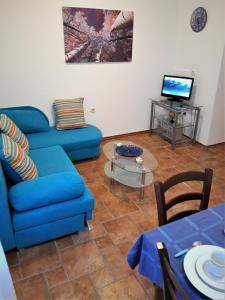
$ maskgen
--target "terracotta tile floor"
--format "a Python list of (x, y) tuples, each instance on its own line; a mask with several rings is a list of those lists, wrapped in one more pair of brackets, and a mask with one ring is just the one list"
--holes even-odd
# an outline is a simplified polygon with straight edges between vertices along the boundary
[[(6, 254), (15, 286), (18, 299), (64, 299), (123, 299), (160, 299), (160, 296), (155, 296), (155, 289), (149, 281), (138, 275), (136, 270), (132, 271), (127, 265), (126, 256), (129, 249), (142, 232), (157, 226), (156, 206), (153, 186), (146, 188), (144, 204), (137, 202), (139, 191), (118, 184), (114, 184), (110, 189), (109, 180), (105, 175), (103, 168), (106, 161), (104, 153), (97, 159), (76, 164), (77, 168), (86, 181), (95, 198), (96, 206), (92, 223), (94, 227), (92, 232), (85, 231), (68, 236), (20, 251), (12, 251)], [(214, 176), (210, 202), (209, 206), (213, 206), (224, 201), (225, 177), (225, 144), (208, 147), (197, 144), (193, 146), (188, 144), (178, 146), (174, 152), (168, 143), (155, 135), (150, 136), (146, 134), (129, 135), (126, 139), (149, 149), (157, 158), (159, 165), (154, 174), (155, 179), (164, 179), (181, 171), (194, 169), (199, 170), (209, 167), (214, 168)], [(191, 182), (176, 187), (169, 193), (168, 197), (181, 192), (199, 188), (199, 184)]]

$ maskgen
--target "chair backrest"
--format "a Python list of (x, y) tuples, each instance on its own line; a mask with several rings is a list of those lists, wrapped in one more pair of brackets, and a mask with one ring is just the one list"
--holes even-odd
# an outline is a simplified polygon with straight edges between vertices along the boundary
[[(154, 183), (157, 205), (159, 226), (163, 225), (169, 222), (191, 214), (207, 208), (209, 200), (211, 188), (212, 181), (213, 171), (212, 169), (205, 169), (205, 172), (197, 171), (190, 171), (177, 174), (169, 178), (163, 183), (159, 181)], [(165, 199), (165, 195), (166, 191), (177, 184), (181, 183), (187, 181), (202, 181), (203, 183), (202, 191), (198, 192), (184, 193), (173, 198), (166, 202)], [(189, 201), (190, 200), (200, 200), (199, 210), (194, 210), (184, 211), (173, 216), (172, 218), (168, 219), (167, 215), (167, 211), (173, 206), (185, 201)]]
[(181, 298), (185, 300), (189, 300), (189, 298), (186, 293), (179, 284), (171, 267), (167, 250), (165, 244), (161, 242), (157, 242), (157, 248), (159, 256), (163, 280), (163, 294), (164, 300), (177, 300), (176, 293), (177, 292), (180, 294)]

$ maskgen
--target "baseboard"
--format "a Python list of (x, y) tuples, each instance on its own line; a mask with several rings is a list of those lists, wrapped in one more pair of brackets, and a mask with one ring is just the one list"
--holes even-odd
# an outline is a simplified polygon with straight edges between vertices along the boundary
[(115, 135), (111, 136), (103, 137), (103, 141), (113, 139), (121, 138), (134, 135), (141, 134), (145, 134), (149, 132), (149, 130), (143, 130), (145, 131), (140, 131), (127, 133), (123, 134)]
[[(149, 130), (143, 130), (145, 131), (140, 131), (127, 133), (123, 134), (115, 135), (111, 136), (103, 137), (103, 141), (105, 141), (113, 139), (121, 138), (125, 138), (129, 136), (140, 134), (144, 134), (149, 133)], [(198, 141), (194, 142), (197, 144), (199, 144), (203, 146), (208, 148), (208, 147), (220, 144), (224, 144), (224, 142), (218, 143), (219, 144), (209, 145), (205, 145), (202, 143)], [(186, 136), (189, 138), (190, 138), (189, 136), (185, 135)]]

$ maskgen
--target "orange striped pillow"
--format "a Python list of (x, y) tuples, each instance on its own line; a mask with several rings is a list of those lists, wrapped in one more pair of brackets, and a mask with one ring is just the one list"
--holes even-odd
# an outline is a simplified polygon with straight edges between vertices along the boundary
[(28, 180), (33, 179), (38, 177), (38, 173), (35, 165), (31, 158), (30, 158), (22, 148), (7, 135), (2, 133), (3, 149), (3, 155), (4, 159), (8, 164), (22, 180)]
[(56, 128), (59, 130), (76, 128), (87, 127), (87, 125), (85, 121), (84, 114), (83, 104), (84, 98), (76, 98), (74, 99), (59, 99), (54, 101), (53, 106), (55, 112), (56, 122)]
[(28, 154), (29, 152), (29, 145), (28, 141), (26, 137), (22, 132), (16, 125), (7, 115), (3, 114), (1, 114), (0, 117), (0, 131), (4, 133), (10, 137), (12, 139)]

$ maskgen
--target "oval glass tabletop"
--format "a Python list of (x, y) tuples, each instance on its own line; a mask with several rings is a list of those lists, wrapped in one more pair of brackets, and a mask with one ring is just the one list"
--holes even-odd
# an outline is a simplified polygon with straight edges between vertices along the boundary
[(145, 168), (149, 168), (151, 171), (155, 170), (158, 165), (158, 163), (156, 159), (151, 153), (150, 151), (145, 148), (141, 147), (138, 145), (132, 142), (123, 140), (122, 141), (116, 140), (112, 140), (114, 141), (110, 141), (103, 145), (103, 152), (108, 160), (111, 161), (114, 156), (118, 156), (120, 157), (118, 158), (124, 158), (127, 160), (131, 160), (135, 161), (135, 157), (131, 158), (132, 157), (125, 157), (117, 155), (119, 154), (114, 152), (117, 144), (119, 143), (122, 145), (131, 145), (142, 148), (143, 150), (143, 152), (141, 156), (143, 160), (143, 166), (144, 164)]

